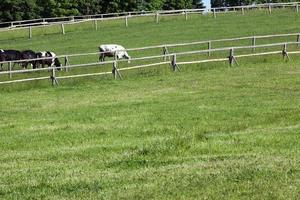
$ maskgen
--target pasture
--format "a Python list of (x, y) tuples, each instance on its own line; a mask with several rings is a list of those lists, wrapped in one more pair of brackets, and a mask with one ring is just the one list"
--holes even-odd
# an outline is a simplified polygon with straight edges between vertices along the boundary
[[(60, 87), (50, 87), (48, 80), (21, 84), (1, 85), (0, 92), (0, 199), (220, 199), (300, 199), (300, 193), (300, 66), (299, 55), (293, 55), (291, 61), (285, 63), (279, 55), (239, 59), (240, 66), (229, 67), (227, 62), (191, 65), (182, 67), (182, 72), (172, 72), (168, 66), (162, 66), (124, 72), (124, 80), (114, 80), (109, 76), (63, 80)], [(162, 18), (159, 24), (154, 23), (152, 18), (132, 19), (126, 29), (122, 21), (113, 21), (99, 25), (98, 31), (89, 29), (92, 25), (88, 23), (66, 27), (66, 35), (55, 34), (55, 28), (39, 30), (36, 36), (31, 39), (19, 36), (26, 33), (18, 32), (0, 34), (0, 48), (51, 50), (59, 54), (66, 54), (97, 51), (97, 46), (104, 43), (118, 43), (128, 48), (163, 44), (256, 35), (299, 32), (300, 15), (287, 10), (274, 10), (270, 16), (265, 10), (248, 12), (243, 16), (237, 13), (219, 14), (216, 20), (210, 15), (191, 15), (186, 22), (183, 16)], [(266, 42), (280, 42), (283, 38), (278, 38)], [(83, 56), (79, 62), (91, 59)]]

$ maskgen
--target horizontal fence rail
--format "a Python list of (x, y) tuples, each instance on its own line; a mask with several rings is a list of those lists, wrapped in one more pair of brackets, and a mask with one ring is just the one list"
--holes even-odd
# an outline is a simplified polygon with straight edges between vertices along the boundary
[[(171, 53), (163, 55), (159, 55), (144, 57), (134, 58), (130, 61), (141, 60), (150, 60), (154, 58), (162, 58), (165, 56), (172, 58), (170, 61), (159, 62), (147, 64), (132, 66), (118, 69), (118, 63), (125, 61), (121, 60), (118, 60), (102, 62), (81, 64), (75, 65), (70, 65), (59, 67), (62, 69), (81, 67), (86, 67), (102, 65), (112, 64), (112, 71), (106, 72), (100, 72), (80, 74), (75, 75), (57, 76), (56, 73), (56, 67), (52, 67), (36, 69), (31, 69), (10, 71), (6, 71), (0, 72), (0, 75), (4, 74), (19, 73), (29, 72), (44, 71), (48, 71), (50, 74), (50, 76), (45, 76), (33, 78), (28, 78), (15, 80), (5, 81), (0, 82), (0, 84), (4, 84), (24, 82), (42, 80), (48, 79), (52, 81), (52, 85), (58, 85), (58, 79), (63, 79), (83, 77), (102, 75), (113, 74), (115, 78), (122, 78), (120, 71), (122, 71), (148, 67), (159, 66), (168, 64), (172, 67), (174, 71), (180, 70), (180, 65), (184, 65), (200, 63), (216, 62), (225, 61), (229, 61), (230, 67), (234, 64), (238, 64), (236, 58), (248, 57), (255, 56), (260, 56), (276, 54), (281, 54), (284, 58), (289, 59), (289, 54), (296, 54), (300, 53), (300, 51), (287, 52), (288, 45), (296, 45), (300, 44), (300, 42), (290, 42), (286, 43), (276, 43), (260, 45), (251, 46), (241, 46), (218, 48), (205, 50), (191, 51), (185, 52)], [(218, 51), (229, 52), (228, 57), (224, 58), (209, 59), (188, 61), (177, 62), (177, 56), (183, 56), (196, 54), (200, 54), (210, 52), (220, 52)], [(282, 51), (276, 51), (257, 53), (235, 55), (235, 50), (244, 49), (263, 48), (267, 47), (282, 47)]]
[(270, 14), (272, 13), (272, 8), (293, 8), (298, 14), (300, 2), (290, 2), (288, 3), (279, 3), (257, 4), (241, 6), (226, 7), (222, 7), (206, 9), (186, 9), (176, 10), (154, 11), (138, 11), (117, 13), (99, 14), (94, 15), (76, 16), (72, 16), (51, 18), (47, 18), (27, 20), (20, 21), (4, 22), (0, 23), (0, 32), (8, 31), (21, 30), (27, 29), (29, 38), (33, 37), (32, 30), (34, 28), (45, 27), (49, 26), (60, 25), (60, 31), (62, 34), (66, 34), (65, 25), (75, 24), (92, 21), (94, 22), (93, 27), (96, 30), (98, 30), (98, 21), (115, 20), (119, 20), (121, 19), (125, 21), (125, 26), (127, 27), (129, 23), (129, 18), (140, 17), (154, 17), (154, 22), (158, 23), (160, 16), (166, 16), (181, 15), (185, 16), (185, 19), (188, 20), (188, 14), (212, 14), (216, 18), (218, 14), (222, 13), (235, 12), (239, 12), (244, 15), (246, 10), (257, 9), (267, 9)]
[[(183, 43), (178, 43), (158, 45), (152, 46), (133, 48), (128, 48), (124, 50), (118, 50), (118, 52), (125, 51), (140, 51), (154, 49), (168, 48), (177, 47), (188, 46), (202, 44), (208, 44), (208, 49), (206, 50), (200, 50), (206, 53), (213, 52), (213, 50), (211, 51), (206, 51), (212, 49), (212, 45), (215, 43), (220, 42), (235, 41), (250, 40), (251, 44), (252, 44), (251, 47), (254, 49), (261, 46), (256, 43), (258, 39), (262, 39), (284, 37), (289, 37), (293, 36), (295, 37), (294, 42), (288, 42), (288, 41), (280, 43), (281, 44), (295, 44), (299, 45), (300, 41), (300, 32), (298, 33), (275, 34), (271, 35), (263, 35), (249, 36), (233, 38), (218, 39), (202, 41), (191, 42)], [(109, 53), (117, 53), (114, 51), (105, 51), (103, 52), (97, 52), (85, 53), (71, 54), (61, 55), (54, 57), (39, 58), (33, 59), (18, 60), (4, 61), (0, 62), (0, 64), (18, 63), (34, 61), (49, 60), (57, 58), (67, 58), (85, 56), (95, 55), (99, 55)], [(169, 56), (165, 53), (164, 55), (160, 56), (153, 56), (152, 58), (168, 57), (166, 56)], [(140, 58), (133, 58), (135, 59), (130, 59), (133, 60), (140, 60)], [(40, 69), (33, 69), (37, 71), (42, 70)], [(236, 49), (240, 48), (237, 45), (235, 48)], [(6, 72), (0, 72), (0, 74), (4, 73), (8, 73)], [(247, 48), (251, 46), (249, 45), (245, 46), (247, 47)], [(106, 63), (112, 63), (112, 61), (110, 61)], [(242, 49), (244, 47), (242, 46), (241, 46)], [(232, 47), (228, 47), (226, 48), (230, 48)], [(123, 61), (118, 61), (121, 62)]]

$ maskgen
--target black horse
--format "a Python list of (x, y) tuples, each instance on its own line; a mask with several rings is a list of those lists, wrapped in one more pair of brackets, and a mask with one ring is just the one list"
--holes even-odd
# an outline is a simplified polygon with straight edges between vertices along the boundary
[[(21, 56), (21, 52), (17, 50), (0, 50), (0, 62), (8, 61), (16, 61), (21, 59), (22, 58)], [(0, 64), (1, 70), (3, 70), (3, 63)], [(18, 62), (14, 62), (14, 63), (13, 67), (14, 65)]]
[[(22, 51), (21, 54), (21, 60), (33, 59), (37, 59), (38, 58), (36, 53), (34, 51), (30, 50), (24, 50), (26, 51)], [(27, 69), (29, 63), (30, 64), (31, 64), (34, 70), (37, 66), (37, 60), (32, 60), (30, 61), (22, 61), (21, 66), (22, 64), (22, 67)]]

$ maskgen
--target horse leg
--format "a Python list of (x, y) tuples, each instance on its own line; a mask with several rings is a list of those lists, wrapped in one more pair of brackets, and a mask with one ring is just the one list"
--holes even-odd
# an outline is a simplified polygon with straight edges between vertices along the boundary
[(24, 69), (22, 70), (27, 69), (28, 64), (29, 63), (26, 62), (22, 63), (22, 67)]
[(103, 55), (101, 58), (101, 62), (104, 62), (105, 61), (105, 57)]
[(36, 68), (39, 68), (40, 66), (40, 65), (39, 61), (36, 61)]
[(104, 60), (104, 55), (102, 53), (99, 57), (100, 62), (103, 62)]
[(20, 67), (20, 63), (18, 63), (14, 62), (12, 68), (13, 70), (15, 66), (17, 63)]

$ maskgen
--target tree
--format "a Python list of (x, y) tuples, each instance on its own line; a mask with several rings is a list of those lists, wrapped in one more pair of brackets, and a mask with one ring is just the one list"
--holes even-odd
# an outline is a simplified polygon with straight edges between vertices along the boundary
[(162, 10), (165, 3), (165, 0), (144, 0), (144, 2), (145, 8), (142, 10)]
[(102, 6), (101, 1), (97, 0), (82, 0), (78, 1), (78, 12), (79, 10), (80, 14), (85, 15), (90, 15), (100, 13), (102, 9)]
[(37, 6), (39, 11), (39, 15), (44, 18), (56, 16), (54, 15), (55, 11), (54, 13), (56, 6), (56, 1), (54, 0), (37, 0)]
[[(126, 12), (139, 10), (140, 11), (144, 10), (147, 11), (151, 10), (174, 9), (197, 8), (202, 8), (203, 6), (202, 0), (1, 0), (0, 7), (0, 21), (6, 21), (23, 20), (27, 19), (53, 17), (79, 15), (88, 15), (104, 13), (121, 12)], [(229, 1), (227, 0), (216, 0), (219, 1)]]
[(204, 3), (203, 4), (202, 0), (193, 0), (193, 8), (200, 9), (205, 8)]
[(38, 9), (36, 5), (36, 1), (34, 0), (13, 0), (15, 1), (7, 0), (2, 0), (2, 2), (0, 4), (0, 21), (12, 21), (19, 20), (30, 19), (34, 18), (39, 17), (38, 13)]
[(192, 6), (193, 0), (166, 0), (163, 7), (164, 10), (181, 9), (188, 8), (192, 8)]

